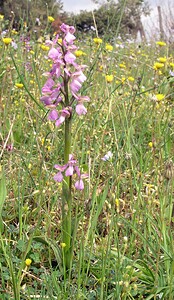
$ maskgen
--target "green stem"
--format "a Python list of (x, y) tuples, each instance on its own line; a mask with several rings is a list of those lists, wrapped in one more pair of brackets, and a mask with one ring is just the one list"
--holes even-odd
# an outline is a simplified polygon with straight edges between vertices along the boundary
[[(72, 253), (72, 249), (71, 224), (72, 223), (71, 216), (72, 199), (71, 190), (71, 176), (65, 176), (62, 189), (62, 236), (63, 242), (67, 245), (65, 246), (67, 247), (63, 248), (64, 254), (64, 263), (67, 270), (69, 270), (70, 269)], [(69, 156), (71, 153), (71, 126), (72, 120), (71, 115), (70, 117), (65, 119), (65, 131), (64, 152), (64, 163), (67, 164), (69, 160)], [(65, 100), (65, 104), (67, 108), (69, 106), (68, 87), (68, 83), (67, 76), (68, 75), (64, 74), (64, 82)]]
[[(69, 177), (65, 177), (63, 184), (62, 193), (62, 228), (63, 242), (67, 245), (64, 249), (64, 255), (66, 267), (68, 269), (70, 268), (71, 256), (71, 206), (72, 202), (71, 189), (71, 177), (67, 176)], [(71, 149), (71, 119), (67, 118), (65, 122), (65, 141), (64, 158), (65, 164), (68, 162)]]

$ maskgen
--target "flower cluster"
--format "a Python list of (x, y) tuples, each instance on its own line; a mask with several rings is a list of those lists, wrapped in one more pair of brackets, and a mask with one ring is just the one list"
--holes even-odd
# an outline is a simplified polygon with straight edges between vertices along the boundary
[(83, 190), (84, 188), (84, 184), (82, 179), (88, 177), (88, 174), (81, 174), (80, 171), (79, 167), (77, 166), (77, 162), (74, 158), (72, 154), (70, 154), (68, 163), (62, 166), (57, 164), (53, 166), (58, 170), (58, 173), (54, 175), (54, 180), (58, 182), (62, 182), (64, 177), (62, 173), (64, 173), (66, 177), (67, 176), (71, 176), (74, 174), (76, 174), (78, 178), (78, 179), (75, 183), (75, 188), (79, 190)]
[[(60, 126), (65, 120), (67, 118), (71, 117), (72, 111), (72, 106), (75, 101), (76, 105), (75, 111), (78, 115), (82, 115), (86, 114), (87, 110), (84, 105), (84, 101), (89, 101), (89, 97), (80, 95), (79, 92), (86, 77), (83, 72), (87, 65), (78, 65), (76, 62), (76, 57), (74, 52), (77, 50), (77, 47), (73, 44), (75, 39), (74, 33), (76, 29), (72, 26), (67, 25), (63, 23), (60, 27), (61, 31), (61, 36), (57, 35), (55, 41), (46, 41), (47, 45), (52, 46), (48, 53), (48, 58), (52, 60), (53, 63), (50, 72), (46, 72), (44, 75), (49, 76), (45, 84), (42, 89), (42, 95), (41, 100), (44, 104), (44, 105), (50, 109), (48, 116), (48, 120), (55, 121), (55, 126)], [(58, 111), (57, 110), (58, 103), (62, 105), (62, 110)]]

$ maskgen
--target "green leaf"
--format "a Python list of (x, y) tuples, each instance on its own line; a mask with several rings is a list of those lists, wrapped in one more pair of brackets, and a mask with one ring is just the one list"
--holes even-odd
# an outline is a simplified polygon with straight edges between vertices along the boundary
[(6, 72), (4, 69), (0, 75), (0, 77), (1, 79)]
[[(60, 248), (61, 247), (58, 247), (57, 243), (51, 239), (49, 239), (45, 237), (40, 236), (37, 236), (33, 237), (33, 239), (34, 240), (45, 245), (49, 246), (53, 251), (57, 262), (59, 266), (59, 268), (62, 268), (62, 254)], [(62, 271), (63, 273), (63, 268)]]
[(21, 252), (25, 252), (26, 250), (26, 246), (27, 246), (25, 242), (26, 241), (24, 241), (20, 239), (20, 241), (19, 239), (16, 246), (18, 250), (19, 249)]

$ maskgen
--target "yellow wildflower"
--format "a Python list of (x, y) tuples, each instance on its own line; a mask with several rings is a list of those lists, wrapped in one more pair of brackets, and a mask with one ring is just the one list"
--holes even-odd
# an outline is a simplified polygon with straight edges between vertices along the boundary
[(42, 147), (44, 145), (45, 139), (46, 138), (42, 138), (41, 141)]
[(124, 77), (122, 77), (121, 80), (122, 84), (125, 82), (126, 78)]
[(49, 22), (53, 22), (55, 20), (52, 16), (48, 16), (48, 20)]
[(12, 39), (7, 37), (3, 38), (2, 39), (3, 43), (6, 45), (10, 44), (12, 41)]
[(94, 43), (98, 44), (98, 45), (102, 43), (103, 42), (101, 38), (93, 38)]
[(1, 15), (0, 13), (0, 20), (3, 20), (4, 19), (4, 15)]
[(66, 243), (63, 242), (59, 244), (62, 246), (60, 247), (65, 248), (66, 247)]
[(157, 41), (156, 44), (160, 46), (166, 46), (166, 43), (162, 41)]
[(151, 149), (153, 147), (153, 143), (151, 142), (149, 142), (148, 145)]
[(105, 78), (108, 83), (111, 83), (113, 80), (113, 75), (106, 75)]
[(174, 63), (170, 63), (170, 66), (174, 68)]
[(47, 46), (43, 44), (42, 43), (41, 48), (43, 51), (48, 51), (50, 49), (49, 46)]
[(164, 67), (164, 64), (159, 62), (155, 62), (153, 66), (154, 69), (156, 70), (161, 68)]
[(159, 57), (158, 60), (160, 63), (165, 63), (167, 60), (167, 58), (165, 57)]
[(14, 85), (18, 88), (23, 88), (23, 84), (21, 83), (17, 83)]
[(12, 34), (17, 35), (19, 33), (14, 29), (10, 32), (12, 32)]
[(163, 100), (165, 97), (165, 95), (163, 94), (156, 94), (156, 99), (159, 101)]
[(31, 265), (32, 261), (32, 260), (28, 258), (28, 259), (25, 260), (25, 263), (27, 267)]
[(113, 51), (113, 46), (107, 43), (105, 46), (105, 49), (110, 52)]
[(81, 50), (76, 50), (74, 53), (76, 57), (79, 57), (85, 55), (85, 53)]
[(125, 69), (126, 67), (125, 63), (121, 63), (120, 62), (119, 67)]
[(119, 199), (117, 198), (116, 197), (115, 202), (116, 206), (119, 207)]
[(128, 80), (133, 82), (135, 80), (134, 77), (130, 77), (132, 76), (128, 77)]

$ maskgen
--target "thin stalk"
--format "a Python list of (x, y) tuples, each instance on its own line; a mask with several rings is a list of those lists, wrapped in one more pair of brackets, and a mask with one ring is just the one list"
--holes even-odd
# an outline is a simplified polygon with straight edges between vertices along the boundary
[[(62, 236), (63, 242), (67, 245), (65, 246), (67, 247), (63, 248), (64, 254), (64, 261), (66, 269), (68, 270), (70, 269), (71, 261), (71, 254), (72, 250), (71, 243), (71, 210), (72, 206), (71, 183), (71, 176), (65, 176), (62, 189)], [(67, 164), (69, 160), (69, 156), (71, 152), (71, 126), (72, 120), (71, 115), (70, 117), (65, 119), (65, 131), (64, 152), (64, 163)], [(67, 108), (69, 106), (68, 87), (68, 79), (66, 73), (64, 75), (64, 82), (65, 100), (65, 104)]]
[(115, 37), (117, 37), (119, 32), (120, 27), (124, 12), (127, 1), (128, 0), (123, 0), (122, 7), (121, 8), (120, 17), (117, 28), (116, 32)]

